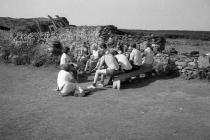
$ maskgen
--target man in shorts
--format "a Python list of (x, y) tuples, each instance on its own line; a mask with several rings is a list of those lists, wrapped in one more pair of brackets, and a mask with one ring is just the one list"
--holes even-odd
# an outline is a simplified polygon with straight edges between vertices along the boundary
[[(95, 75), (94, 79), (93, 84), (88, 87), (91, 88), (96, 88), (96, 84), (98, 80), (98, 77), (101, 75), (105, 76), (106, 75), (111, 76), (117, 74), (117, 73), (119, 69), (119, 65), (116, 59), (107, 48), (105, 44), (103, 47), (104, 50), (106, 50), (105, 54), (101, 57), (100, 62), (98, 69), (98, 71), (97, 69)], [(105, 64), (107, 68), (105, 69), (101, 69), (104, 64)], [(102, 79), (102, 83), (103, 85), (103, 81)]]
[(132, 44), (131, 48), (132, 46), (132, 53), (131, 51), (129, 61), (131, 62), (133, 69), (134, 70), (138, 70), (142, 64), (142, 57), (141, 53), (137, 48), (136, 44), (134, 44), (136, 43)]

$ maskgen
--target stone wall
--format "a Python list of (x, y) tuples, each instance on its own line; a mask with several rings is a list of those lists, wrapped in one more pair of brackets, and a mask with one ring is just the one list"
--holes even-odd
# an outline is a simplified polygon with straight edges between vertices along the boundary
[[(28, 56), (32, 62), (35, 59), (42, 58), (46, 58), (42, 61), (46, 61), (50, 59), (50, 53), (52, 49), (52, 43), (55, 41), (60, 41), (63, 47), (68, 47), (75, 50), (79, 48), (83, 45), (84, 42), (88, 42), (87, 43), (89, 47), (93, 44), (95, 44), (99, 46), (101, 43), (106, 43), (110, 47), (116, 47), (119, 42), (122, 44), (129, 44), (133, 42), (139, 43), (139, 42), (141, 38), (140, 37), (128, 34), (117, 29), (117, 27), (111, 25), (109, 26), (82, 26), (63, 28), (60, 29), (55, 32), (33, 33), (28, 33), (30, 34), (18, 32), (0, 32), (0, 36), (5, 38), (3, 42), (7, 41), (9, 43), (7, 44), (2, 43), (4, 47), (3, 48), (2, 50), (6, 50), (10, 52), (8, 58), (7, 56), (8, 59), (17, 58), (17, 59), (22, 57), (23, 56)], [(1, 51), (1, 55), (5, 55), (5, 53)], [(7, 37), (5, 37), (5, 34), (7, 34)], [(9, 63), (12, 60), (8, 60)]]

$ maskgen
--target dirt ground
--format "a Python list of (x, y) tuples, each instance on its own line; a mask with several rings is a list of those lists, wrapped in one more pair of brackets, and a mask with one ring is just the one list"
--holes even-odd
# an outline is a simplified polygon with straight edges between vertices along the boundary
[[(101, 89), (89, 96), (80, 98), (76, 97), (61, 97), (52, 89), (56, 89), (56, 78), (58, 70), (52, 67), (44, 68), (37, 68), (26, 66), (17, 66), (0, 64), (0, 140), (15, 139), (47, 139), (51, 140), (55, 139), (82, 140), (169, 140), (210, 140), (210, 83), (202, 81), (188, 81), (177, 78), (160, 78), (142, 79), (134, 82), (128, 85), (122, 85), (125, 87), (120, 91), (109, 89)], [(81, 83), (84, 87), (91, 83)]]

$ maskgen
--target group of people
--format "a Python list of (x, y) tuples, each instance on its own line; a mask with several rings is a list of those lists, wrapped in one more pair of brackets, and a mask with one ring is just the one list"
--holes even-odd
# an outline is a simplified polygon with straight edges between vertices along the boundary
[[(125, 72), (126, 73), (135, 70), (141, 69), (142, 66), (150, 66), (153, 64), (154, 58), (154, 54), (152, 49), (150, 45), (149, 44), (145, 50), (140, 50), (138, 49), (136, 44), (134, 43), (127, 48), (127, 51), (126, 49), (122, 47), (110, 48), (104, 43), (99, 46), (93, 44), (89, 52), (87, 47), (82, 48), (80, 57), (77, 59), (80, 60), (85, 59), (86, 64), (85, 67), (84, 71), (88, 73), (94, 72), (95, 70), (95, 74), (93, 82), (89, 87), (88, 85), (88, 89), (92, 89), (96, 88), (98, 79), (100, 75), (101, 77), (101, 85), (104, 86), (112, 84), (112, 79), (114, 75)], [(83, 93), (84, 91), (83, 89), (76, 84), (77, 78), (77, 72), (78, 68), (76, 63), (71, 62), (70, 56), (68, 55), (70, 50), (68, 47), (64, 47), (66, 48), (63, 48), (63, 53), (61, 57), (60, 62), (61, 69), (59, 73), (58, 74), (57, 82), (58, 86), (57, 90), (64, 96), (71, 93), (71, 94), (76, 92), (79, 93)], [(108, 77), (108, 81), (105, 85), (104, 81), (106, 75)], [(84, 45), (86, 45), (85, 42)]]
[[(151, 47), (148, 44), (148, 47), (144, 50), (138, 50), (136, 44), (132, 44), (128, 50), (132, 50), (131, 51), (126, 57), (127, 51), (126, 53), (122, 47), (118, 47), (117, 49), (111, 49), (111, 50), (107, 48), (106, 44), (103, 45), (103, 54), (101, 58), (99, 59), (98, 64), (96, 67), (97, 70), (96, 70), (93, 83), (88, 87), (90, 88), (96, 88), (97, 82), (100, 75), (102, 76), (101, 79), (101, 83), (99, 83), (103, 86), (111, 85), (113, 76), (119, 73), (123, 73), (123, 72), (127, 73), (132, 71), (141, 69), (142, 66), (150, 66), (153, 64), (154, 58), (154, 54)], [(105, 85), (104, 80), (104, 76), (109, 76), (108, 82)]]

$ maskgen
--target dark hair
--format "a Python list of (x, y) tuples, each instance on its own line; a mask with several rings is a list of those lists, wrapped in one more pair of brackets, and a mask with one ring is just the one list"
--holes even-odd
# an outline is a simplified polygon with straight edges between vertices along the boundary
[(60, 67), (61, 70), (65, 70), (65, 71), (69, 72), (70, 68), (70, 64), (62, 64)]
[(64, 47), (63, 49), (63, 53), (68, 53), (70, 49), (68, 47)]
[(125, 47), (121, 45), (118, 47), (118, 51), (119, 50), (123, 52), (124, 51), (123, 47)]
[(130, 46), (133, 48), (136, 48), (136, 43), (134, 43)]
[(102, 42), (101, 47), (103, 50), (107, 49), (107, 46), (104, 42), (103, 44)]
[(72, 64), (62, 64), (60, 67), (61, 70), (64, 70), (68, 72), (72, 72), (74, 69), (74, 65)]
[(112, 50), (109, 52), (113, 55), (117, 55), (118, 53), (116, 50)]

